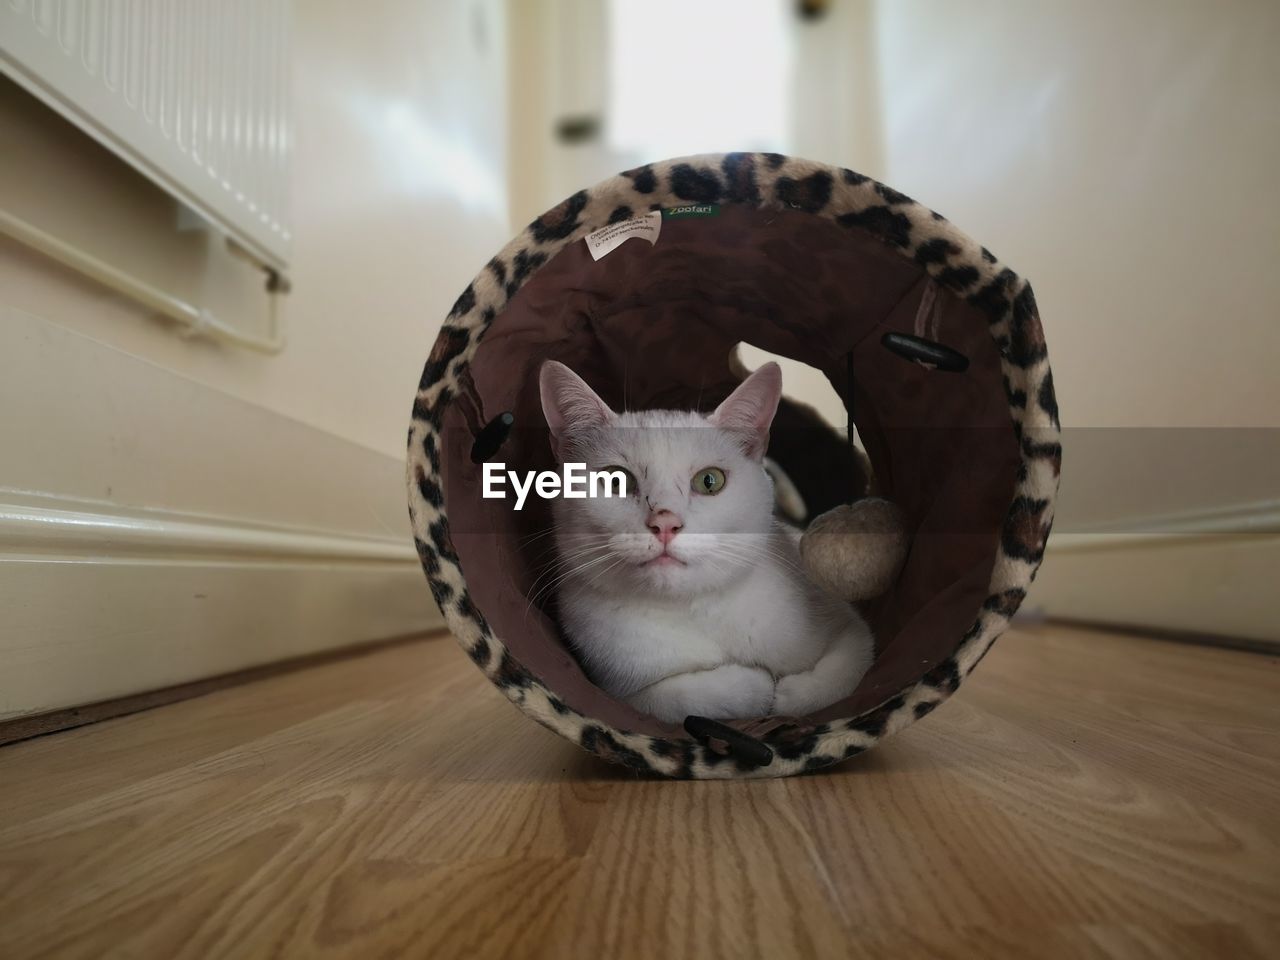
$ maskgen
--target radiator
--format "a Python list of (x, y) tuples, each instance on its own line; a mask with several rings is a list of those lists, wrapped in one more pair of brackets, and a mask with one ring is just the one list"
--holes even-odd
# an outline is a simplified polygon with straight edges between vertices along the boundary
[(289, 0), (0, 0), (0, 65), (6, 73), (272, 267), (286, 268), (289, 260), (288, 169), (290, 146)]

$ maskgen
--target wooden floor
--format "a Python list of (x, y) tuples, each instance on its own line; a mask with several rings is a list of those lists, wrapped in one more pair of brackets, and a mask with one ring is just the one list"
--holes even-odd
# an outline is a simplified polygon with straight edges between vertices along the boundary
[(625, 957), (954, 956), (1277, 957), (1280, 949), (1280, 664), (1272, 657), (1057, 628), (1007, 634), (956, 698), (897, 738), (829, 773), (769, 782), (689, 783), (646, 781), (597, 761), (517, 714), (448, 639), (414, 643), (0, 749), (0, 957), (441, 957), (462, 956)]

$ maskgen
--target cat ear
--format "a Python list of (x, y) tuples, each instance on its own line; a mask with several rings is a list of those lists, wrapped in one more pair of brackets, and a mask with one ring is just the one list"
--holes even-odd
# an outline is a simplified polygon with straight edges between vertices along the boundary
[(586, 382), (565, 365), (549, 359), (541, 366), (539, 381), (542, 408), (551, 432), (552, 447), (558, 457), (562, 456), (567, 438), (574, 432), (611, 423), (617, 417)]
[(769, 433), (781, 396), (782, 383), (781, 370), (777, 363), (770, 362), (763, 365), (739, 385), (716, 409), (708, 419), (711, 424), (721, 429), (741, 435), (746, 441), (745, 453), (752, 458), (761, 461), (767, 448)]

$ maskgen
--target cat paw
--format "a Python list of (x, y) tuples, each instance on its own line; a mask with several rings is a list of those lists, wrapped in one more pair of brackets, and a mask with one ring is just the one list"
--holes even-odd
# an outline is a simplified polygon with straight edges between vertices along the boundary
[(771, 674), (762, 669), (733, 664), (729, 664), (710, 672), (708, 678), (714, 677), (702, 692), (701, 705), (693, 704), (688, 712), (716, 719), (748, 719), (767, 715), (770, 711), (774, 696), (774, 681)]
[(828, 685), (811, 672), (786, 675), (777, 681), (773, 706), (773, 713), (780, 716), (802, 716), (828, 705), (836, 699), (830, 696)]
[(633, 706), (666, 722), (680, 723), (690, 714), (716, 719), (749, 719), (768, 715), (773, 701), (774, 683), (771, 673), (760, 669), (734, 664), (727, 664), (710, 670), (675, 675), (651, 685), (628, 700)]

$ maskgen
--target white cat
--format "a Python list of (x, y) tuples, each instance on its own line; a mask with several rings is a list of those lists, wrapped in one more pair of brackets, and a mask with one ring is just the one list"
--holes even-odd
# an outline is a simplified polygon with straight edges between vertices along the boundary
[(626, 490), (613, 497), (558, 498), (554, 504), (561, 622), (588, 675), (603, 689), (651, 715), (677, 724), (690, 714), (719, 718), (805, 715), (850, 695), (874, 658), (871, 630), (850, 605), (822, 593), (800, 570), (796, 535), (773, 520), (774, 493), (762, 462), (781, 391), (781, 368), (769, 362), (744, 381), (711, 415), (670, 410), (615, 414), (568, 366), (548, 360), (540, 373), (541, 400), (556, 457), (562, 462), (585, 463), (588, 470), (621, 469), (627, 473)]

